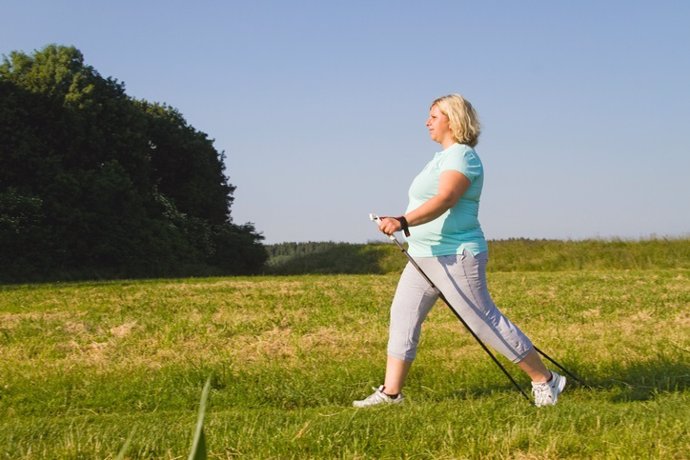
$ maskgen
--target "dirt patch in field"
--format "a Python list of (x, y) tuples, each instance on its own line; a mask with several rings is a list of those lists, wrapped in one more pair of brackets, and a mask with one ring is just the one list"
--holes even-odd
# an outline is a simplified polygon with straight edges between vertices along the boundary
[(305, 351), (329, 349), (335, 350), (338, 348), (343, 346), (344, 333), (343, 332), (332, 327), (323, 327), (312, 333), (308, 333), (300, 338), (299, 343), (300, 348)]
[[(69, 340), (55, 345), (55, 350), (66, 355), (61, 361), (63, 363), (73, 361), (82, 364), (101, 366), (105, 365), (108, 361), (107, 354), (108, 342), (98, 342), (80, 343), (75, 340)], [(56, 359), (55, 363), (60, 362)]]
[(224, 307), (218, 309), (212, 316), (211, 318), (214, 323), (222, 324), (231, 327), (239, 325), (239, 324), (257, 322), (263, 320), (266, 316), (265, 312), (249, 309), (230, 308)]
[(358, 330), (344, 330), (329, 326), (304, 333), (298, 333), (288, 327), (277, 327), (256, 335), (246, 335), (236, 336), (226, 343), (224, 348), (229, 358), (240, 364), (257, 364), (272, 360), (293, 361), (310, 361), (322, 359), (330, 359), (335, 360), (371, 349), (371, 343), (377, 340), (374, 334), (364, 336)]
[(73, 318), (83, 316), (83, 313), (53, 312), (29, 312), (27, 313), (6, 313), (0, 314), (0, 327), (9, 330), (15, 328), (20, 322), (25, 321), (62, 322), (64, 322), (69, 318)]
[(114, 327), (110, 329), (110, 333), (117, 338), (122, 338), (130, 334), (133, 329), (137, 326), (137, 321), (131, 321), (123, 324), (119, 326)]
[(690, 311), (683, 311), (679, 313), (678, 314), (675, 319), (676, 323), (681, 327), (690, 327)]
[(598, 318), (601, 316), (601, 312), (600, 308), (595, 308), (587, 310), (586, 310), (581, 313), (584, 318), (590, 319), (594, 318)]
[(276, 328), (258, 335), (253, 342), (248, 347), (242, 355), (257, 355), (274, 359), (288, 359), (296, 357), (296, 350), (295, 341), (290, 328)]

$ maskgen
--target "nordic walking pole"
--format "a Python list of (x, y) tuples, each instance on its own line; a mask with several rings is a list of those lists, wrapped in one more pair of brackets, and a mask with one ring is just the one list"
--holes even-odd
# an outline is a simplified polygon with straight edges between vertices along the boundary
[(591, 387), (559, 363), (545, 353), (535, 345), (533, 345), (534, 349), (545, 358), (555, 365), (561, 370), (576, 381), (586, 388), (591, 389)]
[[(394, 235), (389, 235), (388, 238), (395, 243), (398, 247), (406, 256), (411, 264), (416, 268), (419, 273), (429, 284), (439, 297), (448, 307), (451, 311), (482, 347), (484, 350), (518, 390), (528, 401), (532, 402), (529, 397), (487, 347), (469, 326), (461, 316), (450, 303), (443, 294), (429, 278), (410, 255)], [(372, 213), (369, 215), (370, 221), (379, 222), (380, 218), (376, 215)]]

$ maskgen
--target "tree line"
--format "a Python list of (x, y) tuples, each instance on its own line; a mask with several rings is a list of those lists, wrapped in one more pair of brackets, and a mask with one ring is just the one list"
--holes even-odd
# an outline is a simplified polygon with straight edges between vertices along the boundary
[(169, 105), (134, 99), (126, 94), (124, 84), (111, 77), (104, 77), (84, 62), (83, 54), (74, 47), (51, 45), (30, 55), (14, 51), (0, 63), (0, 281), (78, 278), (177, 276), (256, 273), (268, 258), (260, 235), (251, 223), (237, 225), (230, 217), (234, 188), (225, 175), (224, 154), (215, 150), (212, 139), (188, 124), (180, 112)]
[[(572, 241), (516, 238), (504, 240), (488, 240), (490, 261), (487, 268), (489, 272), (592, 270), (631, 269), (637, 270), (656, 269), (690, 269), (690, 237), (654, 238), (640, 240), (596, 239)], [(266, 246), (269, 256), (264, 273), (276, 275), (339, 273), (381, 274), (401, 273), (408, 261), (395, 244), (385, 241), (377, 242), (373, 241), (365, 244), (326, 242), (282, 243)]]

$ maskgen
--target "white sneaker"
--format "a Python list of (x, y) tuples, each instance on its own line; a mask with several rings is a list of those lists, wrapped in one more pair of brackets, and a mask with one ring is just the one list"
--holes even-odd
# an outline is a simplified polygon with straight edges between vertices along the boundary
[(566, 384), (566, 378), (552, 371), (552, 377), (548, 382), (542, 383), (538, 383), (532, 382), (532, 391), (534, 398), (534, 404), (538, 407), (549, 405), (555, 405), (559, 395), (563, 390)]
[(399, 404), (403, 402), (404, 398), (402, 393), (399, 394), (394, 398), (388, 395), (383, 392), (384, 386), (382, 385), (377, 388), (373, 387), (374, 393), (369, 396), (363, 400), (354, 401), (352, 406), (360, 408), (373, 406), (383, 404)]

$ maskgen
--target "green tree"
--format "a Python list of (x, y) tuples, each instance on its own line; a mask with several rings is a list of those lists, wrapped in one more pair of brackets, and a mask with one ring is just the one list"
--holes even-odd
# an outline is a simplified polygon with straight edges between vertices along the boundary
[(223, 155), (216, 151), (207, 135), (189, 126), (180, 113), (167, 105), (136, 101), (126, 95), (123, 84), (112, 78), (104, 78), (92, 67), (85, 64), (83, 56), (77, 48), (51, 45), (30, 55), (14, 51), (0, 63), (0, 225), (1, 277), (7, 279), (39, 277), (59, 277), (73, 272), (76, 276), (150, 276), (209, 273), (236, 273), (257, 270), (266, 259), (260, 236), (251, 225), (239, 226), (233, 224), (230, 215), (233, 187), (228, 183), (224, 173)]
[[(230, 206), (233, 200), (232, 193), (235, 188), (229, 185), (224, 174), (224, 157), (215, 150), (212, 140), (208, 139), (207, 135), (189, 126), (181, 114), (174, 108), (164, 105), (140, 101), (136, 104), (146, 116), (148, 124), (147, 133), (154, 175), (159, 192), (173, 200), (180, 211), (189, 215), (207, 220), (215, 225), (230, 221)], [(215, 183), (215, 187), (208, 186)]]

